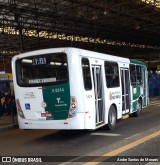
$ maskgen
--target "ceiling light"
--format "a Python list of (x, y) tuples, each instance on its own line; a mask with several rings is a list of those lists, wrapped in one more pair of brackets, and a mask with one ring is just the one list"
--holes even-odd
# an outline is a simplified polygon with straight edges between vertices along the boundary
[(103, 13), (105, 15), (107, 15), (109, 12), (106, 8)]

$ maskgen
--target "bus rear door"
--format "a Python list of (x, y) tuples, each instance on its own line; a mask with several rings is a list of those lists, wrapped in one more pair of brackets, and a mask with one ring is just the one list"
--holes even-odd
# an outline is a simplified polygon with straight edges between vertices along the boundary
[(129, 72), (128, 68), (120, 68), (121, 80), (122, 96), (122, 115), (125, 114), (129, 113), (130, 107), (130, 89), (129, 76)]
[(92, 67), (93, 81), (94, 87), (95, 101), (96, 121), (96, 126), (98, 126), (104, 123), (104, 99), (103, 88), (102, 73), (102, 66), (98, 65), (92, 65)]

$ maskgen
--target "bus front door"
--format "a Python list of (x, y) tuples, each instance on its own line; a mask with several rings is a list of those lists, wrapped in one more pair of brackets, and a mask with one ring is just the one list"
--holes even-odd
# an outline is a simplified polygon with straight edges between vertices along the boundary
[(101, 66), (92, 66), (93, 82), (94, 86), (95, 100), (96, 120), (96, 126), (98, 126), (102, 124), (103, 124), (104, 120), (104, 104), (103, 99), (104, 101), (103, 96), (103, 89), (102, 74), (102, 70)]
[(129, 76), (129, 72), (128, 68), (121, 68), (120, 70), (121, 76), (121, 80), (122, 96), (122, 114), (126, 114), (129, 113), (130, 105), (130, 87)]

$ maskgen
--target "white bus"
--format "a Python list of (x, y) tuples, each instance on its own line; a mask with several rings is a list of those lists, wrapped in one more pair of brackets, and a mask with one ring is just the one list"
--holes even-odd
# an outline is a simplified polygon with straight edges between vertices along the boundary
[(44, 49), (21, 54), (14, 56), (12, 60), (12, 64), (13, 78), (19, 127), (21, 129), (56, 129), (61, 130), (82, 129), (89, 129), (93, 130), (106, 125), (111, 131), (115, 128), (117, 120), (123, 118), (124, 116), (132, 114), (138, 116), (142, 108), (146, 107), (148, 104), (148, 94), (147, 71), (146, 65), (142, 62), (125, 58), (74, 48), (52, 48), (50, 49)]

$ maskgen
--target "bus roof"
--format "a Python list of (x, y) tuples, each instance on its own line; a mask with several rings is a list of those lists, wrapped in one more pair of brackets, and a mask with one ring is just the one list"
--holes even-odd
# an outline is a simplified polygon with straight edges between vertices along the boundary
[(20, 54), (17, 55), (12, 58), (16, 59), (17, 57), (20, 58), (24, 58), (22, 57), (37, 55), (46, 54), (58, 52), (66, 52), (66, 53), (71, 51), (75, 52), (73, 51), (77, 52), (78, 55), (82, 55), (87, 57), (103, 59), (107, 60), (108, 59), (114, 61), (120, 62), (124, 62), (128, 63), (137, 64), (141, 65), (146, 66), (145, 63), (144, 63), (140, 61), (127, 58), (117, 56), (103, 53), (96, 52), (88, 50), (72, 47), (61, 47), (59, 48), (52, 48), (37, 50), (24, 53)]
[(145, 66), (147, 65), (143, 62), (138, 60), (130, 59), (130, 63), (133, 64), (141, 65)]
[(107, 59), (110, 60), (118, 62), (118, 61), (120, 62), (124, 62), (128, 63), (130, 62), (128, 58), (125, 58), (117, 56), (101, 53), (88, 50), (80, 49), (81, 48), (69, 47), (62, 47), (58, 48), (51, 48), (38, 50), (27, 52), (20, 54), (17, 55), (12, 58), (14, 59), (27, 57), (29, 56), (40, 55), (59, 52), (64, 52), (66, 53), (73, 52), (71, 53), (75, 52), (75, 54), (84, 56), (92, 58), (102, 59), (107, 60)]
[(81, 49), (77, 49), (80, 53), (80, 55), (85, 55), (83, 56), (87, 55), (89, 57), (94, 58), (108, 60), (106, 59), (113, 61), (120, 62), (124, 62), (129, 63), (129, 59), (127, 58), (117, 56), (103, 53), (96, 52), (88, 50)]

